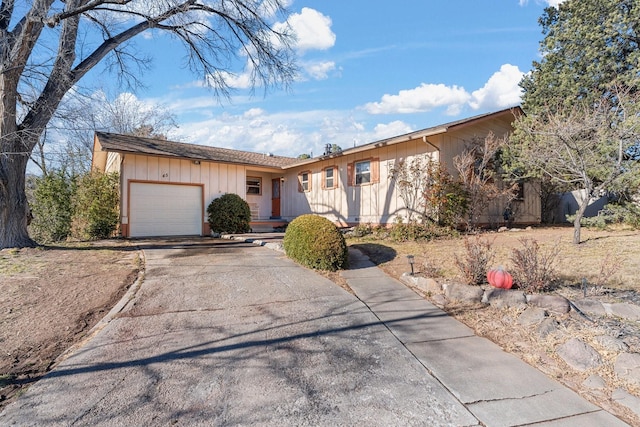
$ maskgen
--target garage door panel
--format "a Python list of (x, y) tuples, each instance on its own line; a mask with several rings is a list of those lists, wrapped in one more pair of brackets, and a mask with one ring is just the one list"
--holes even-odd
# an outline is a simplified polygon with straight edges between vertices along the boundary
[(202, 186), (147, 183), (130, 183), (130, 204), (129, 227), (131, 237), (141, 237), (183, 235), (200, 235), (202, 230)]

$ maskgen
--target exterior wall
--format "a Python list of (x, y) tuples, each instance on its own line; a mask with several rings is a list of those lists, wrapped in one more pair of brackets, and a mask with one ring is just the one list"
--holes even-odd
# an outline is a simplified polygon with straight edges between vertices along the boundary
[(122, 156), (118, 153), (108, 153), (107, 155), (107, 159), (106, 163), (105, 172), (109, 173), (110, 172), (116, 172), (120, 173), (121, 166), (120, 164)]
[[(109, 153), (100, 159), (108, 172), (120, 171), (122, 232), (126, 237), (129, 218), (128, 191), (130, 182), (152, 182), (174, 184), (203, 185), (203, 231), (208, 234), (205, 209), (212, 200), (226, 193), (236, 193), (247, 201), (252, 209), (252, 221), (267, 221), (272, 215), (272, 179), (282, 179), (280, 186), (281, 192), (280, 216), (287, 221), (308, 213), (320, 214), (338, 224), (347, 225), (362, 223), (381, 224), (393, 223), (397, 216), (407, 217), (408, 213), (398, 191), (391, 179), (391, 169), (402, 159), (409, 162), (417, 156), (428, 156), (443, 163), (452, 174), (457, 174), (453, 164), (454, 157), (463, 151), (467, 143), (476, 137), (483, 138), (491, 131), (499, 138), (511, 132), (511, 117), (504, 115), (490, 118), (455, 126), (424, 139), (381, 141), (374, 146), (351, 150), (350, 154), (338, 153), (327, 159), (313, 159), (304, 164), (282, 170), (272, 167), (255, 167), (211, 162), (128, 154)], [(524, 198), (512, 202), (512, 208), (515, 215), (515, 223), (524, 224), (540, 223), (541, 205), (536, 183), (526, 182), (524, 186)], [(349, 182), (354, 162), (369, 159), (377, 163), (376, 178), (370, 183), (355, 186)], [(495, 225), (502, 225), (506, 201), (496, 201), (488, 210), (481, 223)], [(246, 177), (257, 177), (261, 179), (261, 195), (246, 194)], [(323, 188), (323, 171), (328, 167), (336, 167), (335, 188)], [(300, 191), (298, 177), (301, 172), (309, 172), (309, 191)]]
[[(498, 138), (506, 135), (512, 130), (509, 118), (486, 120), (479, 124), (460, 126), (451, 131), (427, 137), (426, 142), (420, 139), (375, 148), (348, 155), (341, 155), (286, 170), (283, 193), (282, 216), (289, 221), (300, 215), (311, 213), (322, 215), (338, 224), (349, 225), (361, 223), (384, 224), (393, 223), (397, 216), (407, 217), (407, 211), (401, 198), (391, 179), (391, 170), (398, 160), (404, 159), (409, 162), (416, 156), (427, 155), (434, 160), (443, 162), (451, 174), (457, 175), (453, 162), (454, 157), (465, 149), (465, 144), (477, 137), (483, 138), (492, 131)], [(513, 223), (526, 224), (539, 223), (541, 218), (541, 204), (535, 182), (525, 182), (524, 187), (524, 198), (512, 202), (512, 209), (515, 215)], [(360, 186), (348, 185), (348, 165), (355, 161), (368, 159), (379, 158), (379, 182)], [(506, 206), (506, 201), (498, 200), (491, 205), (480, 222), (489, 225), (501, 225), (504, 221), (503, 216)], [(336, 189), (322, 189), (323, 169), (329, 166), (336, 166), (338, 170), (338, 184)], [(311, 174), (311, 190), (306, 192), (299, 192), (298, 177), (300, 173), (307, 171)]]
[[(436, 145), (441, 148), (441, 158), (450, 173), (457, 177), (458, 173), (455, 168), (453, 159), (464, 150), (466, 144), (476, 138), (484, 139), (491, 131), (498, 139), (507, 136), (512, 130), (510, 121), (494, 119), (484, 121), (479, 125), (468, 125), (449, 133), (444, 133), (428, 140), (432, 142), (436, 140)], [(514, 216), (514, 224), (538, 224), (541, 220), (541, 202), (537, 182), (524, 182), (524, 198), (512, 201), (511, 206)], [(507, 205), (506, 200), (497, 200), (490, 205), (485, 214), (480, 219), (481, 224), (492, 226), (504, 225), (503, 214)]]
[(250, 205), (252, 212), (252, 220), (268, 220), (272, 215), (272, 179), (279, 179), (282, 173), (275, 174), (270, 172), (251, 170), (246, 171), (247, 178), (252, 177), (261, 179), (261, 195), (246, 194), (246, 200)]
[(128, 236), (129, 210), (129, 197), (128, 190), (130, 182), (154, 182), (172, 184), (193, 184), (202, 185), (204, 190), (203, 194), (204, 202), (202, 215), (203, 221), (203, 229), (207, 234), (208, 226), (206, 215), (206, 208), (212, 200), (226, 193), (235, 193), (244, 198), (246, 197), (246, 167), (239, 165), (232, 165), (209, 162), (203, 162), (197, 164), (189, 160), (154, 157), (139, 155), (125, 155), (121, 168), (121, 223), (123, 235)]
[[(361, 223), (369, 223), (376, 224), (393, 222), (397, 215), (407, 216), (406, 210), (390, 178), (391, 170), (396, 162), (403, 158), (409, 160), (418, 155), (438, 156), (434, 148), (425, 144), (420, 140), (414, 140), (406, 143), (387, 146), (348, 155), (339, 156), (287, 170), (282, 192), (283, 197), (282, 210), (283, 219), (291, 220), (300, 215), (310, 213), (322, 215), (336, 223), (343, 225)], [(350, 185), (348, 181), (348, 165), (354, 162), (368, 159), (379, 159), (379, 182), (360, 185)], [(332, 189), (324, 189), (322, 185), (323, 169), (334, 165), (337, 169), (337, 187)], [(299, 191), (298, 179), (299, 173), (309, 171), (311, 175), (311, 189), (307, 192)]]

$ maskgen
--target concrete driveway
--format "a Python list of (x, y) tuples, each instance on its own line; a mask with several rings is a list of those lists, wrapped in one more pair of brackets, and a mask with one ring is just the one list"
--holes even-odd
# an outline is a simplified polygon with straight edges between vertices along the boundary
[(362, 302), (322, 276), (296, 265), (279, 252), (240, 241), (203, 239), (191, 241), (141, 242), (147, 262), (144, 282), (126, 307), (89, 341), (0, 415), (1, 425), (107, 425), (112, 426), (189, 425), (405, 425), (481, 425), (451, 393), (445, 389)]

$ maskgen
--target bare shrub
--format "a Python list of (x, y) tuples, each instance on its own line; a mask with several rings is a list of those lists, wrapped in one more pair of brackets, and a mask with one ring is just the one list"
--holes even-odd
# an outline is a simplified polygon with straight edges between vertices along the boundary
[(461, 273), (466, 284), (473, 285), (480, 285), (486, 281), (487, 266), (494, 260), (495, 252), (492, 246), (494, 242), (475, 236), (465, 238), (464, 242), (465, 252), (462, 257), (455, 255), (455, 263)]
[(515, 283), (526, 292), (542, 292), (548, 290), (554, 285), (557, 280), (557, 273), (554, 265), (560, 250), (559, 242), (546, 250), (542, 250), (535, 239), (524, 238), (518, 240), (522, 245), (522, 249), (514, 249), (510, 259), (513, 264), (512, 273)]
[(596, 288), (602, 289), (611, 282), (613, 281), (613, 277), (616, 272), (620, 270), (620, 266), (625, 262), (625, 258), (609, 253), (607, 253), (601, 262), (597, 277), (594, 284)]
[(511, 201), (515, 199), (518, 187), (517, 183), (501, 185), (497, 159), (501, 150), (506, 146), (507, 137), (497, 138), (494, 133), (490, 133), (483, 139), (476, 137), (466, 143), (464, 151), (453, 158), (454, 166), (459, 173), (462, 189), (466, 197), (466, 230), (474, 230), (478, 228), (482, 216), (493, 201), (501, 200), (505, 205), (509, 205)]

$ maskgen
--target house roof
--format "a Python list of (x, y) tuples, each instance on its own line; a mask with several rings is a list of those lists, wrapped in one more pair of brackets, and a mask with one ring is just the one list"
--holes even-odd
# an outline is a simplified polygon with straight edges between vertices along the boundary
[(341, 156), (399, 143), (440, 134), (455, 130), (464, 126), (472, 125), (479, 121), (503, 117), (513, 117), (524, 114), (523, 110), (518, 106), (494, 112), (487, 113), (431, 127), (415, 131), (405, 134), (364, 144), (335, 153), (328, 154), (320, 157), (308, 159), (284, 166), (286, 167), (297, 166), (312, 163), (316, 161), (333, 157)]
[[(461, 127), (474, 124), (479, 121), (524, 114), (520, 107), (514, 107), (495, 112), (483, 114), (463, 119), (389, 138), (346, 149), (340, 152), (303, 160), (294, 158), (222, 148), (133, 136), (101, 132), (97, 132), (95, 138), (101, 152), (113, 152), (149, 155), (167, 157), (214, 161), (226, 163), (249, 165), (282, 169), (309, 164), (325, 159), (346, 155), (385, 146), (391, 145), (444, 133), (455, 130)], [(96, 147), (94, 151), (94, 162), (96, 158)]]
[(165, 157), (183, 158), (195, 160), (204, 160), (228, 163), (280, 168), (298, 160), (294, 158), (215, 147), (176, 142), (135, 136), (100, 132), (96, 132), (95, 137), (101, 151), (149, 155)]

